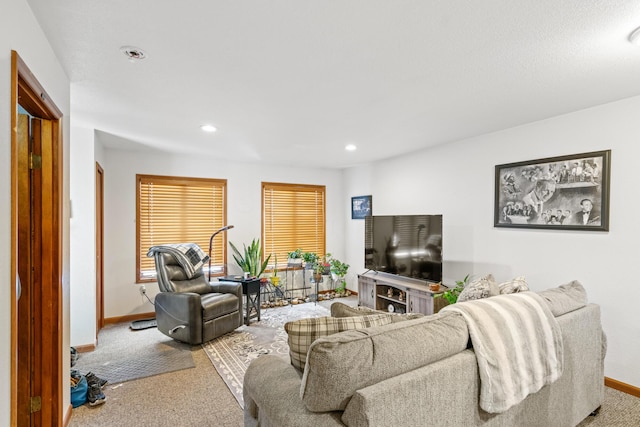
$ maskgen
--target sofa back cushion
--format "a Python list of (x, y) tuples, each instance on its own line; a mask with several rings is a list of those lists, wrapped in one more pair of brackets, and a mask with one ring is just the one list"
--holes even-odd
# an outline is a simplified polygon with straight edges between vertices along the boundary
[(309, 318), (288, 322), (285, 324), (284, 328), (288, 335), (288, 339), (289, 351), (292, 365), (300, 370), (304, 370), (308, 351), (311, 345), (316, 339), (348, 330), (365, 328), (384, 325), (391, 323), (391, 315), (386, 313), (378, 313), (369, 315), (354, 317), (335, 318), (331, 317)]
[(316, 340), (309, 349), (301, 386), (301, 397), (308, 410), (318, 412), (344, 410), (355, 391), (362, 388), (442, 359), (466, 349), (468, 340), (468, 332), (466, 324), (459, 313), (444, 313), (367, 329), (348, 331)]
[(547, 302), (555, 318), (564, 314), (586, 306), (588, 301), (585, 289), (584, 288), (579, 281), (573, 281), (555, 288), (545, 290), (537, 293)]

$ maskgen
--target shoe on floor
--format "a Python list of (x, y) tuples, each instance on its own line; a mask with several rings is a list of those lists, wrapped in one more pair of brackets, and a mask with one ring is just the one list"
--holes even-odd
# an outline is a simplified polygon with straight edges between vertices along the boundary
[(87, 395), (87, 399), (89, 403), (89, 406), (96, 406), (105, 403), (106, 397), (102, 391), (101, 392), (100, 386), (96, 383), (91, 383), (88, 388)]
[(108, 380), (97, 377), (96, 375), (91, 372), (88, 372), (85, 376), (89, 385), (94, 384), (92, 383), (97, 383), (102, 390), (107, 383), (108, 385)]

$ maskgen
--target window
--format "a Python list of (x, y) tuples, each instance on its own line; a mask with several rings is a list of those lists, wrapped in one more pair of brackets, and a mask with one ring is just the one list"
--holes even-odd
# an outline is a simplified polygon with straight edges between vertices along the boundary
[[(275, 183), (262, 183), (263, 226), (263, 252), (267, 257), (269, 253), (277, 255), (278, 263), (282, 264), (287, 258), (287, 253), (298, 248), (321, 255), (325, 255), (325, 186)], [(272, 257), (271, 264), (275, 261)]]
[[(137, 282), (154, 281), (156, 273), (153, 257), (146, 257), (149, 248), (156, 245), (182, 243), (196, 243), (207, 253), (209, 249), (209, 241), (213, 232), (226, 225), (226, 180), (142, 175), (137, 175), (137, 215), (136, 220), (137, 254)], [(214, 239), (211, 254), (211, 275), (221, 275), (225, 273), (226, 257), (226, 232)]]

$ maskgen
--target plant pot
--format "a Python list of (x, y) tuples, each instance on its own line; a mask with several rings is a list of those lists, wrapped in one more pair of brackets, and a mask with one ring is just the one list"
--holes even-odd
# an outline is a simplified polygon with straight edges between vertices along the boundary
[(290, 267), (301, 267), (302, 265), (303, 260), (300, 258), (289, 258), (287, 261), (287, 265)]
[(319, 283), (322, 282), (322, 274), (318, 273), (314, 273), (313, 276), (314, 281), (315, 283)]

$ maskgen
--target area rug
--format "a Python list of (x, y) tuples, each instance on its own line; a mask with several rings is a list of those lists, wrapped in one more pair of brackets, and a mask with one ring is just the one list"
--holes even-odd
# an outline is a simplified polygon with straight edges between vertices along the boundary
[(212, 363), (242, 408), (244, 408), (242, 391), (244, 375), (251, 361), (265, 354), (273, 354), (289, 360), (287, 337), (284, 327), (285, 322), (306, 318), (327, 316), (330, 314), (328, 308), (310, 303), (261, 310), (261, 318), (260, 322), (253, 322), (248, 326), (244, 325), (233, 332), (204, 344), (202, 346)]
[(77, 363), (72, 369), (77, 369), (83, 374), (91, 372), (113, 384), (195, 367), (191, 345), (178, 342), (162, 334), (156, 328), (137, 331), (130, 330), (126, 325), (109, 325), (101, 330), (98, 338), (99, 344), (94, 352), (80, 354)]

